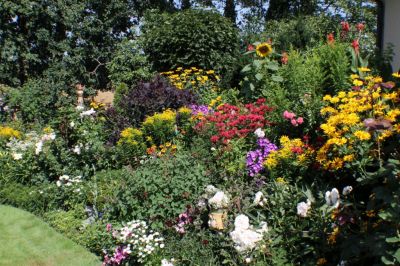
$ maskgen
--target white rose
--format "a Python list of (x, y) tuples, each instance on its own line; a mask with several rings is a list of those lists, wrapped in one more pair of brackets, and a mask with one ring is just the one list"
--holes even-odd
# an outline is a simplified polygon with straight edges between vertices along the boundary
[(227, 207), (229, 203), (229, 199), (228, 198), (223, 191), (218, 191), (213, 197), (209, 199), (209, 203), (213, 208), (218, 209)]
[(56, 183), (56, 184), (59, 188), (62, 184), (62, 183), (59, 179)]
[(242, 214), (237, 216), (234, 223), (235, 227), (235, 230), (245, 230), (249, 228), (250, 226), (249, 222), (249, 218), (245, 215)]
[(297, 214), (301, 217), (307, 217), (307, 214), (309, 210), (311, 207), (311, 203), (308, 199), (306, 204), (306, 202), (301, 202), (297, 204)]
[(263, 138), (265, 137), (265, 133), (261, 128), (257, 128), (254, 133), (258, 138)]
[(262, 201), (264, 196), (262, 192), (260, 191), (255, 194), (254, 202), (252, 202), (256, 205), (260, 205), (263, 206)]
[(339, 191), (335, 188), (334, 187), (331, 191), (327, 191), (325, 194), (325, 198), (327, 205), (332, 206), (336, 207), (334, 208), (338, 208), (338, 207), (340, 203), (340, 198)]

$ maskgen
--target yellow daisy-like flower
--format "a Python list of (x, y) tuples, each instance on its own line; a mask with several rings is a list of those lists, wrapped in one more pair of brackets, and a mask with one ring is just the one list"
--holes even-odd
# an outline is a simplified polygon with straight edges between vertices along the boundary
[(396, 72), (391, 75), (396, 78), (400, 78), (400, 71), (398, 72)]
[(356, 86), (362, 86), (363, 85), (363, 81), (356, 79), (353, 81), (353, 85)]
[(370, 133), (369, 133), (365, 131), (357, 130), (359, 131), (354, 132), (354, 136), (358, 138), (360, 140), (369, 140), (371, 137)]
[(350, 77), (352, 80), (360, 78), (359, 77), (359, 75), (355, 74), (351, 74)]
[(369, 72), (372, 70), (366, 67), (361, 67), (357, 69), (361, 72)]
[(257, 44), (256, 51), (257, 55), (261, 57), (265, 57), (272, 53), (272, 46), (268, 43), (264, 42), (266, 43), (262, 43), (258, 45)]

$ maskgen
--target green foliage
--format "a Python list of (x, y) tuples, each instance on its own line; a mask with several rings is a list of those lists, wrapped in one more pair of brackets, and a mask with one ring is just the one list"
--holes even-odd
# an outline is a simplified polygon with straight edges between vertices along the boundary
[(186, 205), (190, 204), (198, 198), (209, 181), (210, 177), (206, 175), (205, 167), (196, 160), (189, 153), (178, 153), (175, 158), (166, 156), (161, 158), (147, 160), (139, 168), (134, 171), (127, 171), (123, 172), (125, 181), (121, 182), (121, 186), (116, 190), (118, 202), (109, 206), (112, 211), (111, 213), (115, 218), (126, 221), (134, 219), (140, 219), (149, 220), (155, 228), (162, 228), (164, 223), (168, 221), (174, 221), (178, 216), (182, 212), (186, 209)]
[[(146, 56), (143, 53), (135, 40), (131, 40), (125, 39), (118, 44), (110, 62), (107, 64), (107, 68), (109, 75), (112, 84), (118, 88), (119, 84), (123, 83), (130, 87), (134, 85), (139, 81), (148, 81), (152, 77), (151, 68)], [(115, 94), (119, 94), (119, 90), (117, 89)], [(118, 102), (118, 99), (115, 101)]]
[(17, 117), (28, 123), (31, 122), (38, 122), (44, 124), (50, 121), (55, 115), (56, 117), (57, 109), (66, 104), (71, 103), (73, 99), (67, 97), (68, 93), (70, 92), (71, 88), (61, 80), (60, 81), (56, 81), (47, 77), (36, 79), (27, 81), (20, 89), (11, 89), (8, 94), (8, 102), (9, 108), (16, 110)]
[(302, 16), (289, 19), (267, 21), (264, 32), (261, 35), (264, 39), (271, 38), (274, 46), (277, 51), (287, 51), (292, 48), (297, 49), (303, 49), (318, 46), (321, 42), (325, 40), (327, 34), (334, 31), (336, 29), (338, 22), (330, 17), (325, 15), (318, 16)]
[(165, 71), (179, 67), (198, 67), (206, 70), (210, 69), (214, 70), (228, 81), (235, 68), (236, 57), (238, 53), (239, 41), (238, 33), (229, 20), (214, 12), (198, 10), (188, 10), (170, 15), (154, 13), (149, 13), (146, 18), (143, 27), (143, 34), (142, 38), (145, 52), (149, 55), (149, 59), (153, 64), (155, 69), (159, 71)]
[(350, 71), (350, 57), (348, 53), (348, 49), (346, 44), (338, 43), (331, 45), (327, 44), (317, 48), (315, 52), (317, 53), (321, 60), (321, 65), (325, 77), (323, 85), (324, 93), (333, 94), (337, 92), (346, 88), (350, 87), (349, 79)]

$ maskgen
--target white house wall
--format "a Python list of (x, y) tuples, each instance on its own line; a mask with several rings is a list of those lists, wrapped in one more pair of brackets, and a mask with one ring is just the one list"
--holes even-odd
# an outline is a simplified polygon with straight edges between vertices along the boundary
[(384, 39), (384, 48), (386, 48), (388, 43), (392, 43), (394, 46), (394, 51), (395, 55), (394, 57), (392, 66), (394, 71), (398, 71), (400, 68), (400, 0), (385, 0), (384, 3), (385, 7), (384, 24), (383, 41)]

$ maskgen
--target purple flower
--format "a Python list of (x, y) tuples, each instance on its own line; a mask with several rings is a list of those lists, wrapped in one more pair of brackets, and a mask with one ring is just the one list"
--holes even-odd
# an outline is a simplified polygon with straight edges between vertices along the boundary
[(268, 139), (264, 138), (259, 138), (257, 141), (258, 149), (248, 152), (246, 158), (246, 164), (249, 175), (253, 177), (254, 176), (259, 173), (264, 169), (263, 164), (263, 162), (270, 152), (278, 149), (276, 145), (270, 142)]
[(210, 113), (211, 111), (208, 106), (204, 105), (197, 105), (193, 104), (189, 106), (192, 111), (192, 115), (196, 115), (201, 114), (206, 115)]

